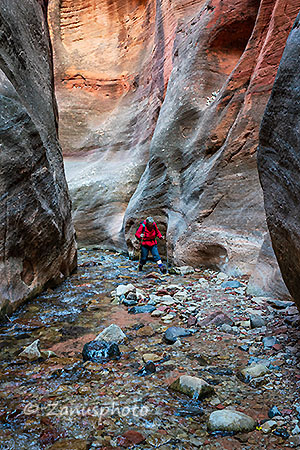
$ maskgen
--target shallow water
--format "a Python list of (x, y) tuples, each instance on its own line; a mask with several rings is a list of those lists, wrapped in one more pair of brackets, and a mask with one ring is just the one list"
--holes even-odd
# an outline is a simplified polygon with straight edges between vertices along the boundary
[[(124, 256), (107, 251), (80, 250), (78, 271), (56, 289), (49, 290), (21, 308), (0, 329), (1, 362), (0, 383), (0, 449), (7, 449), (88, 448), (121, 448), (120, 436), (128, 430), (138, 430), (147, 439), (137, 448), (187, 449), (200, 448), (257, 449), (258, 438), (262, 448), (281, 448), (286, 442), (279, 435), (264, 435), (258, 430), (247, 435), (242, 441), (233, 436), (211, 436), (207, 431), (207, 419), (210, 412), (232, 405), (262, 421), (267, 417), (268, 408), (274, 405), (293, 412), (284, 418), (284, 426), (290, 431), (296, 422), (294, 404), (298, 402), (297, 365), (293, 359), (288, 363), (288, 356), (271, 350), (264, 357), (277, 361), (269, 380), (274, 380), (272, 389), (254, 388), (239, 381), (235, 375), (237, 369), (247, 364), (250, 355), (238, 349), (242, 338), (257, 346), (256, 357), (266, 353), (260, 346), (258, 333), (245, 331), (238, 337), (221, 333), (216, 327), (196, 328), (193, 336), (182, 339), (182, 345), (168, 346), (162, 339), (162, 333), (169, 325), (186, 326), (183, 315), (178, 314), (170, 325), (148, 314), (129, 315), (124, 305), (112, 304), (111, 292), (120, 284), (132, 283), (151, 293), (167, 284), (181, 284), (189, 292), (200, 277), (204, 277), (211, 283), (210, 290), (200, 288), (194, 301), (204, 316), (214, 309), (224, 309), (238, 320), (245, 319), (245, 307), (252, 306), (250, 297), (222, 291), (210, 281), (216, 274), (211, 271), (200, 271), (188, 276), (170, 276), (159, 280), (145, 277), (154, 267), (150, 262), (145, 275), (136, 272), (136, 262), (130, 261)], [(120, 348), (122, 355), (119, 361), (111, 361), (104, 364), (84, 363), (81, 355), (83, 346), (111, 323), (119, 325), (129, 338)], [(219, 404), (210, 400), (199, 401), (170, 391), (167, 386), (179, 373), (202, 377), (216, 388)], [(58, 356), (32, 362), (23, 361), (18, 356), (21, 350), (36, 339), (40, 340), (41, 349), (53, 350)], [(135, 375), (143, 365), (142, 353), (160, 354), (162, 361), (156, 364), (156, 373), (142, 377)], [(282, 341), (295, 343), (299, 338), (297, 330), (284, 330)], [(273, 328), (281, 326), (282, 317), (273, 312), (271, 321)], [(196, 407), (203, 408), (204, 414), (194, 415)], [(209, 367), (205, 368), (199, 354), (207, 359)], [(154, 332), (149, 332), (148, 323)]]

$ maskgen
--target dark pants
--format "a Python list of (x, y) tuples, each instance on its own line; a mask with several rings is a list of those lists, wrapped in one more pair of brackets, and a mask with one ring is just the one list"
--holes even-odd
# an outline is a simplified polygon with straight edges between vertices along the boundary
[(141, 254), (140, 265), (144, 265), (146, 262), (148, 257), (149, 251), (151, 252), (154, 260), (156, 262), (161, 259), (157, 248), (157, 245), (152, 246), (142, 245), (141, 248)]

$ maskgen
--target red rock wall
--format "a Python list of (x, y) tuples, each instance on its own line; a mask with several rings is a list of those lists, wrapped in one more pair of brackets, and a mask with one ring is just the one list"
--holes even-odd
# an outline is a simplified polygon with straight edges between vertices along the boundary
[(71, 216), (71, 205), (64, 173), (61, 150), (57, 136), (56, 106), (53, 85), (52, 58), (46, 16), (46, 2), (31, 0), (13, 0), (0, 0), (0, 33), (1, 37), (0, 56), (0, 255), (0, 313), (1, 317), (14, 311), (21, 303), (40, 292), (45, 286), (59, 284), (76, 266), (76, 246)]
[[(300, 0), (243, 0), (173, 1), (167, 0), (97, 1), (91, 2), (50, 0), (50, 16), (55, 52), (56, 86), (60, 111), (60, 135), (65, 154), (70, 156), (66, 161), (67, 174), (74, 202), (74, 216), (79, 238), (84, 244), (95, 243), (122, 248), (124, 233), (129, 249), (136, 226), (145, 215), (154, 215), (167, 234), (169, 255), (178, 263), (214, 265), (229, 272), (254, 273), (264, 241), (268, 240), (262, 196), (256, 165), (256, 151), (260, 121), (269, 96), (287, 37), (300, 5)], [(266, 291), (277, 268), (274, 259), (263, 256), (266, 276), (259, 282)]]

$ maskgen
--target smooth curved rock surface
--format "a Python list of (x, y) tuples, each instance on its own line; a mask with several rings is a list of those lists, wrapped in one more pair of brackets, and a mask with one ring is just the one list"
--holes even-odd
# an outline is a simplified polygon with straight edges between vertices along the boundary
[[(162, 233), (167, 234), (168, 256), (176, 265), (213, 266), (231, 274), (246, 273), (256, 275), (262, 288), (268, 285), (268, 278), (279, 276), (277, 265), (272, 254), (261, 253), (262, 246), (268, 237), (262, 194), (256, 166), (256, 152), (260, 121), (270, 94), (286, 40), (300, 6), (300, 1), (272, 0), (227, 1), (215, 0), (162, 0), (90, 1), (50, 0), (50, 19), (54, 45), (56, 88), (61, 116), (61, 138), (66, 160), (66, 169), (74, 204), (74, 219), (80, 242), (85, 245), (99, 243), (104, 247), (124, 248), (124, 236), (128, 250), (133, 251), (135, 230), (146, 214), (154, 216)], [(264, 265), (265, 279), (259, 279), (259, 263)], [(278, 286), (281, 296), (287, 293), (280, 279)], [(162, 255), (167, 253), (163, 242), (159, 249)]]
[(0, 33), (1, 37), (0, 58), (0, 227), (0, 308), (2, 315), (9, 314), (24, 301), (38, 293), (48, 284), (57, 284), (76, 267), (76, 247), (71, 219), (71, 206), (63, 168), (61, 151), (57, 138), (57, 116), (53, 85), (52, 58), (46, 16), (46, 1), (29, 0), (25, 2), (21, 0), (0, 0)]
[(258, 155), (258, 164), (264, 195), (264, 199), (268, 225), (274, 250), (285, 282), (297, 304), (300, 309), (300, 212), (299, 208), (300, 188), (300, 164), (299, 160), (300, 150), (300, 22), (300, 15), (298, 15), (287, 42), (270, 99), (263, 120), (260, 133), (260, 141)]

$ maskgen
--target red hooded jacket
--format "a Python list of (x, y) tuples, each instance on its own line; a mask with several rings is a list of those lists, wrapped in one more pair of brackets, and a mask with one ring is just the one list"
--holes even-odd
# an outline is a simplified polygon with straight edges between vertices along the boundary
[(142, 240), (141, 245), (152, 246), (156, 245), (157, 243), (156, 236), (159, 238), (163, 238), (155, 222), (153, 222), (153, 228), (151, 232), (147, 227), (146, 220), (139, 226), (139, 227), (135, 235), (137, 239), (141, 239), (141, 234), (144, 234), (144, 238)]

